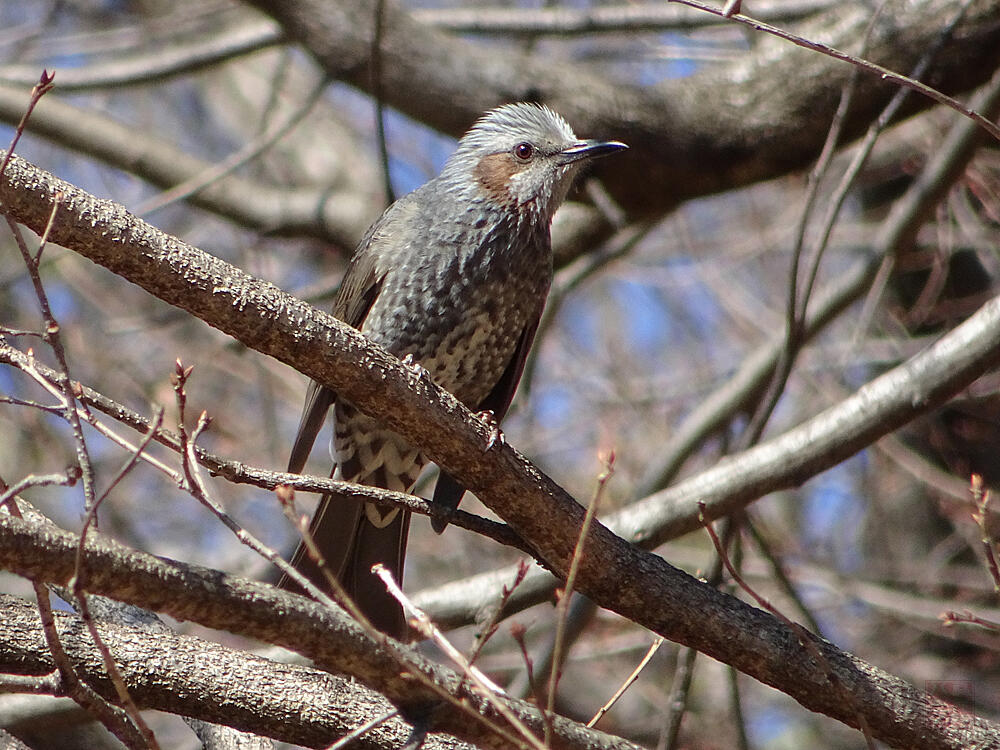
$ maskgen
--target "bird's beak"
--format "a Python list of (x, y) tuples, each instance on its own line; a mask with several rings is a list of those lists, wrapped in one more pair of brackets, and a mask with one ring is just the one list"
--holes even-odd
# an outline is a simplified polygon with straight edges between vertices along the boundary
[(605, 156), (628, 148), (626, 144), (616, 141), (585, 140), (574, 143), (563, 149), (559, 154), (559, 159), (562, 164), (568, 164), (584, 160), (588, 160)]

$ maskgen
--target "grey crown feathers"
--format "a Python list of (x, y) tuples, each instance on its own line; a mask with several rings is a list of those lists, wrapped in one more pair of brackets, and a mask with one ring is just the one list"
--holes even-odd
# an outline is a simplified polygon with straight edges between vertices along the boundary
[(625, 144), (614, 141), (603, 142), (578, 139), (564, 118), (544, 105), (517, 103), (505, 105), (484, 114), (463, 137), (435, 181), (451, 187), (467, 190), (489, 178), (489, 165), (482, 162), (492, 156), (512, 154), (523, 162), (517, 171), (500, 171), (494, 184), (499, 187), (503, 184), (499, 178), (506, 177), (506, 195), (497, 190), (491, 197), (502, 205), (510, 202), (523, 208), (531, 208), (534, 221), (547, 222), (566, 196), (578, 167), (583, 161), (626, 148)]

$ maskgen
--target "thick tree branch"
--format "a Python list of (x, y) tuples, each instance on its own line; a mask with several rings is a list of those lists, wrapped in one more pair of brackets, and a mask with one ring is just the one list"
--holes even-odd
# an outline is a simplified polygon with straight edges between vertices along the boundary
[[(98, 534), (89, 534), (84, 557), (89, 591), (205, 625), (279, 645), (305, 655), (322, 668), (355, 676), (385, 695), (408, 716), (428, 723), (432, 730), (446, 732), (484, 747), (510, 748), (509, 741), (492, 732), (486, 722), (505, 723), (489, 702), (469, 691), (463, 677), (433, 663), (407, 647), (396, 645), (406, 658), (404, 665), (385, 647), (371, 638), (343, 611), (326, 608), (308, 599), (262, 584), (201, 567), (161, 559), (128, 548)], [(20, 519), (0, 512), (0, 566), (35, 580), (65, 585), (73, 574), (79, 537), (42, 522)], [(635, 750), (636, 745), (556, 716), (554, 748), (572, 749)], [(524, 723), (540, 734), (544, 723), (538, 710), (522, 701), (508, 701), (508, 705)], [(412, 675), (416, 669), (453, 698), (474, 706), (471, 714), (441, 700), (438, 694)], [(310, 742), (322, 741), (315, 728), (309, 730)], [(300, 674), (297, 668), (287, 668), (291, 679)], [(302, 695), (296, 692), (292, 698), (303, 706)], [(144, 696), (148, 686), (136, 686)], [(222, 712), (217, 723), (226, 721)], [(337, 702), (348, 698), (335, 695)]]
[[(351, 680), (308, 667), (281, 663), (199, 639), (158, 630), (153, 638), (148, 630), (136, 625), (100, 621), (101, 636), (114, 655), (134, 700), (143, 708), (165, 711), (309, 747), (324, 747), (371, 718), (393, 710), (393, 706), (381, 696)], [(37, 609), (14, 596), (0, 595), (4, 626), (0, 634), (0, 671), (10, 674), (41, 675), (52, 671), (53, 665), (44, 640)], [(79, 617), (60, 611), (56, 616), (61, 641), (81, 678), (111, 701), (116, 700), (99, 656)], [(401, 747), (413, 728), (407, 722), (395, 717), (361, 738), (358, 746), (375, 750)], [(430, 738), (428, 748), (457, 748), (457, 743), (446, 737)]]
[[(219, 26), (202, 24), (194, 29), (169, 23), (167, 35), (154, 34), (123, 50), (100, 52), (85, 65), (59, 70), (59, 91), (88, 91), (111, 87), (142, 86), (200, 70), (283, 42), (281, 31), (273, 21), (261, 19), (257, 14), (235, 6)], [(678, 30), (725, 24), (728, 20), (687, 7), (651, 3), (643, 5), (602, 6), (591, 8), (483, 8), (413, 9), (412, 15), (422, 23), (455, 33), (580, 35), (604, 32), (628, 32)], [(835, 0), (758, 0), (754, 4), (755, 18), (771, 22), (793, 21), (829, 8)], [(13, 63), (0, 66), (0, 81), (30, 88), (38, 80), (38, 63)], [(71, 46), (74, 55), (85, 51)]]
[[(420, 23), (395, 3), (384, 4), (381, 91), (387, 103), (447, 133), (458, 135), (483, 111), (507, 100), (544, 100), (567, 117), (580, 134), (616, 137), (632, 146), (625, 157), (599, 165), (597, 171), (616, 199), (631, 215), (660, 214), (687, 199), (779, 176), (805, 166), (819, 151), (851, 66), (834, 59), (769, 38), (758, 39), (766, 49), (729, 68), (668, 81), (642, 89), (605, 78), (577, 64), (560, 64), (509, 49), (500, 58), (493, 49), (467, 42)], [(250, 0), (252, 4), (278, 20), (290, 38), (300, 42), (332, 77), (367, 89), (372, 21), (369, 5), (362, 0), (347, 0), (333, 4), (320, 0)], [(935, 62), (928, 82), (948, 93), (965, 91), (985, 81), (1000, 61), (1000, 7), (992, 0), (977, 0)], [(916, 3), (888, 2), (869, 46), (868, 58), (892, 70), (907, 74), (953, 17), (955, 5), (951, 0), (922, 0)], [(852, 50), (872, 15), (870, 5), (842, 4), (800, 29), (804, 37)], [(860, 134), (896, 90), (869, 73), (860, 77), (855, 106), (845, 121), (846, 134)], [(911, 96), (910, 112), (931, 106), (930, 100)]]
[[(534, 8), (518, 7), (461, 7), (414, 9), (411, 14), (419, 21), (443, 30), (459, 33), (518, 35), (549, 35), (566, 36), (610, 32), (675, 31), (727, 23), (725, 19), (684, 6), (655, 3), (637, 4), (601, 5), (589, 7), (554, 6)], [(755, 18), (777, 22), (791, 21), (828, 9), (831, 3), (826, 0), (805, 0), (795, 3), (784, 0), (754, 0), (753, 11)]]
[[(289, 187), (228, 175), (206, 187), (188, 199), (192, 204), (226, 216), (238, 223), (265, 233), (279, 234), (310, 234), (351, 249), (373, 219), (373, 205), (366, 195), (353, 189), (335, 188)], [(171, 188), (203, 174), (216, 165), (184, 153), (172, 144), (105, 116), (73, 105), (48, 95), (33, 112), (27, 128), (29, 133), (47, 138), (112, 165), (129, 171), (159, 187)], [(0, 83), (0, 120), (17, 123), (23, 114), (26, 98), (25, 89)]]
[[(478, 447), (486, 444), (489, 428), (467, 413), (457, 401), (339, 322), (228, 264), (162, 234), (107, 201), (99, 201), (15, 157), (5, 174), (2, 195), (8, 212), (31, 227), (44, 226), (58, 197), (59, 205), (49, 238), (107, 267), (169, 302), (197, 315), (251, 347), (287, 363), (341, 393), (414, 443), (472, 490), (536, 548), (547, 564), (560, 574), (567, 572), (584, 510), (559, 487), (506, 445), (482, 454)], [(965, 714), (817, 639), (830, 669), (817, 667), (797, 644), (796, 635), (769, 615), (707, 586), (597, 525), (593, 528), (579, 572), (578, 588), (598, 603), (667, 637), (704, 652), (786, 692), (807, 707), (853, 725), (861, 713), (876, 736), (890, 743), (916, 747), (984, 747), (998, 729)], [(777, 481), (797, 482), (847, 456), (847, 447), (831, 445), (832, 455), (825, 462), (816, 447), (829, 439), (822, 430), (857, 429), (857, 435), (844, 434), (844, 444), (854, 451), (907, 420), (940, 404), (1000, 359), (1000, 301), (995, 300), (929, 350), (862, 389), (856, 396), (753, 454), (771, 462), (779, 457), (773, 443), (802, 452), (806, 458)], [(770, 486), (760, 467), (749, 473), (744, 503)], [(845, 706), (826, 681), (831, 669), (857, 701)], [(746, 473), (738, 455), (718, 469), (728, 477)], [(26, 551), (18, 554), (11, 538), (13, 558), (3, 563), (26, 573)], [(182, 617), (199, 616), (185, 607)], [(287, 643), (280, 632), (275, 642)]]

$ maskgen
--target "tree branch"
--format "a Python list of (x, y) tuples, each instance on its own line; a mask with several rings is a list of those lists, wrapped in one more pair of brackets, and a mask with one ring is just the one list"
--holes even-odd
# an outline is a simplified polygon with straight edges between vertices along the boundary
[[(723, 24), (726, 20), (687, 7), (665, 4), (638, 4), (606, 5), (587, 7), (553, 6), (536, 8), (478, 7), (421, 8), (412, 11), (413, 18), (436, 28), (456, 33), (519, 35), (577, 35), (614, 32), (673, 31)], [(828, 9), (831, 3), (826, 0), (804, 0), (798, 3), (754, 0), (753, 11), (760, 20), (791, 21)]]
[[(263, 232), (277, 234), (312, 234), (352, 249), (373, 218), (371, 201), (348, 186), (316, 188), (274, 185), (227, 174), (188, 199), (192, 204), (223, 215), (240, 224)], [(132, 173), (162, 188), (171, 188), (203, 174), (216, 165), (186, 154), (168, 142), (102, 115), (50, 96), (33, 113), (27, 129), (31, 134), (44, 137)], [(0, 84), (0, 119), (17, 122), (24, 111), (26, 95), (22, 88)]]
[[(463, 677), (433, 663), (407, 647), (395, 644), (406, 660), (404, 665), (386, 647), (371, 638), (344, 611), (326, 608), (306, 598), (267, 585), (196, 566), (157, 558), (125, 547), (99, 534), (88, 534), (84, 557), (89, 591), (197, 623), (282, 646), (309, 657), (322, 669), (353, 675), (380, 692), (415, 721), (426, 721), (431, 730), (446, 732), (485, 748), (510, 748), (509, 741), (490, 730), (491, 723), (504, 724), (492, 704), (466, 688)], [(21, 519), (0, 512), (0, 566), (34, 580), (65, 585), (73, 575), (78, 536), (43, 522)], [(554, 749), (638, 750), (634, 744), (585, 727), (556, 716)], [(540, 735), (544, 723), (539, 711), (523, 701), (506, 700), (507, 706), (527, 725)], [(441, 700), (440, 695), (412, 675), (415, 669), (431, 680), (437, 688), (473, 708), (471, 713)], [(328, 680), (318, 684), (316, 675), (288, 666), (288, 680), (302, 676), (320, 692), (330, 687)], [(229, 705), (213, 707), (214, 723), (227, 723)], [(137, 684), (132, 695), (150, 700), (155, 686)], [(225, 658), (225, 651), (214, 644), (202, 659)], [(311, 743), (323, 741), (317, 728), (306, 726)], [(175, 694), (170, 699), (181, 713), (190, 708)], [(136, 678), (150, 665), (143, 662), (132, 666)], [(295, 705), (302, 706), (302, 695), (294, 692)], [(263, 724), (273, 727), (274, 716), (266, 716)], [(15, 660), (16, 654), (6, 656), (0, 651), (2, 661)], [(157, 700), (167, 700), (168, 693), (155, 693)], [(104, 689), (111, 688), (106, 679), (97, 681)], [(335, 704), (350, 697), (337, 694)], [(213, 693), (224, 700), (229, 691)], [(251, 666), (263, 666), (242, 655)]]
[[(171, 29), (172, 35), (165, 39), (146, 39), (125, 53), (112, 56), (108, 59), (82, 66), (59, 69), (59, 89), (64, 92), (93, 90), (134, 85), (147, 85), (183, 74), (196, 72), (224, 61), (281, 43), (283, 38), (273, 22), (256, 18), (247, 18), (245, 12), (235, 19), (227, 22), (220, 28), (209, 26), (200, 33), (192, 33), (192, 29)], [(38, 79), (39, 64), (19, 63), (0, 66), (0, 82), (30, 87)]]
[[(475, 45), (422, 24), (395, 3), (385, 3), (382, 89), (386, 103), (444, 132), (459, 136), (482, 111), (509, 100), (542, 100), (566, 116), (580, 133), (618, 137), (632, 147), (626, 156), (598, 166), (595, 171), (630, 216), (660, 214), (690, 198), (769, 179), (803, 167), (818, 154), (851, 67), (838, 60), (768, 38), (769, 54), (751, 56), (725, 70), (713, 70), (640, 88), (607, 78), (577, 64), (561, 64), (508, 48), (501, 60), (492, 48)], [(249, 0), (280, 23), (289, 37), (304, 45), (330, 76), (366, 90), (371, 18), (365, 0), (347, 0), (333, 4), (320, 0)], [(992, 0), (977, 0), (936, 62), (928, 82), (946, 92), (965, 91), (985, 81), (1000, 60), (1000, 7)], [(893, 71), (910, 71), (955, 12), (951, 0), (923, 0), (917, 4), (889, 2), (869, 45), (868, 58)], [(870, 8), (862, 4), (840, 4), (799, 29), (803, 37), (851, 50), (870, 20)], [(844, 121), (848, 137), (860, 135), (897, 88), (868, 73), (859, 79), (855, 105)], [(934, 104), (923, 97), (913, 97), (907, 112), (921, 111)]]
[[(142, 708), (166, 711), (309, 747), (324, 747), (374, 716), (385, 714), (394, 708), (383, 697), (352, 680), (308, 667), (279, 663), (263, 657), (192, 637), (157, 629), (155, 639), (141, 626), (103, 620), (99, 625), (103, 640), (114, 654), (133, 698)], [(10, 674), (38, 675), (50, 673), (54, 666), (46, 648), (36, 608), (15, 597), (0, 594), (0, 604), (5, 626), (0, 634), (0, 671)], [(109, 700), (116, 700), (99, 657), (80, 619), (71, 613), (59, 612), (55, 614), (62, 643), (82, 678)], [(413, 727), (402, 719), (394, 718), (359, 739), (360, 747), (383, 750), (402, 746)], [(454, 743), (431, 738), (427, 748), (455, 747)]]

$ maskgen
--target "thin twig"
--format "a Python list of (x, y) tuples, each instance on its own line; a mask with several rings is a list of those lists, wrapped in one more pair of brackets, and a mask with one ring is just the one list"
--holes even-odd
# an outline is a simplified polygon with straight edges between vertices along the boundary
[(505, 696), (506, 692), (466, 659), (464, 655), (453, 645), (433, 623), (429, 616), (409, 600), (394, 579), (391, 572), (383, 564), (379, 563), (372, 567), (372, 572), (379, 576), (389, 592), (405, 610), (412, 624), (421, 634), (435, 642), (456, 665), (482, 688), (495, 695)]
[[(838, 693), (843, 701), (854, 710), (858, 726), (863, 735), (870, 750), (875, 750), (875, 746), (868, 723), (863, 714), (855, 709), (853, 698), (834, 672), (813, 641), (811, 634), (802, 626), (792, 621), (752, 588), (733, 566), (711, 523), (702, 514), (702, 522), (711, 539), (719, 558), (736, 584), (754, 599), (761, 608), (769, 612), (784, 623), (796, 636), (799, 642), (816, 662), (823, 667), (825, 678)], [(699, 502), (699, 506), (704, 514), (704, 503)]]
[(18, 494), (31, 487), (42, 486), (63, 486), (72, 487), (80, 477), (76, 471), (71, 472), (40, 475), (28, 475), (9, 487), (6, 487), (0, 495), (0, 505), (14, 506), (13, 501)]
[(369, 721), (353, 730), (328, 747), (327, 750), (341, 750), (349, 745), (355, 740), (399, 714), (399, 709), (394, 709)]
[(943, 613), (940, 618), (944, 626), (949, 627), (961, 623), (973, 624), (995, 632), (1000, 632), (1000, 623), (995, 622), (976, 616), (971, 611), (960, 612), (950, 610)]
[(518, 562), (514, 580), (510, 586), (504, 584), (501, 589), (500, 598), (489, 619), (482, 627), (477, 635), (475, 645), (468, 658), (469, 664), (474, 664), (487, 642), (497, 630), (504, 613), (507, 602), (516, 589), (523, 581), (529, 568), (528, 562), (522, 559)]
[[(557, 687), (562, 668), (566, 619), (570, 602), (579, 568), (583, 557), (585, 544), (594, 518), (606, 487), (614, 472), (615, 454), (612, 450), (607, 457), (604, 470), (599, 474), (593, 496), (587, 508), (574, 550), (564, 588), (557, 607), (556, 632), (552, 663), (548, 681), (546, 715), (551, 717), (554, 712)], [(552, 727), (551, 722), (547, 720), (545, 741), (547, 745), (551, 742)]]
[(976, 510), (972, 516), (980, 530), (982, 543), (988, 569), (992, 578), (995, 592), (1000, 593), (1000, 570), (997, 559), (1000, 554), (1000, 546), (994, 538), (989, 527), (990, 521), (990, 512), (991, 494), (990, 490), (984, 488), (982, 476), (974, 473), (971, 480), (971, 492), (976, 505)]
[[(158, 406), (154, 410), (154, 414), (149, 428), (137, 446), (131, 449), (129, 457), (113, 478), (109, 485), (96, 499), (93, 507), (89, 509), (80, 532), (81, 539), (79, 547), (81, 556), (90, 526), (95, 519), (100, 506), (117, 484), (137, 465), (146, 449), (152, 441), (162, 422), (164, 411), (162, 407)], [(79, 578), (81, 570), (81, 559), (78, 555), (76, 573)]]
[(43, 69), (42, 73), (38, 81), (33, 87), (30, 95), (29, 102), (15, 131), (3, 161), (0, 165), (0, 175), (4, 172), (22, 135), (28, 120), (39, 100), (55, 86), (53, 82), (55, 74)]
[(509, 631), (512, 638), (519, 646), (524, 664), (527, 677), (528, 687), (534, 698), (535, 704), (539, 707), (543, 706), (545, 702), (538, 683), (535, 679), (534, 666), (533, 661), (530, 656), (525, 638), (527, 630), (525, 626), (518, 622), (512, 622), (509, 627)]
[(100, 634), (90, 610), (86, 592), (86, 581), (84, 561), (84, 550), (88, 533), (92, 524), (96, 525), (97, 513), (103, 501), (118, 483), (138, 462), (141, 455), (152, 439), (163, 413), (161, 407), (150, 429), (105, 490), (88, 510), (81, 530), (76, 552), (74, 571), (70, 584), (81, 617), (101, 658), (108, 676), (124, 710), (146, 738), (152, 747), (156, 747), (157, 743), (151, 729), (147, 725), (129, 692), (123, 676), (116, 663), (112, 654)]
[(733, 716), (733, 722), (736, 727), (737, 733), (737, 745), (736, 750), (750, 750), (750, 744), (746, 729), (746, 725), (739, 688), (738, 678), (740, 673), (732, 667), (727, 665), (727, 670), (729, 689), (730, 704)]
[[(758, 31), (772, 35), (796, 45), (848, 63), (888, 81), (913, 90), (934, 101), (956, 111), (975, 122), (978, 126), (1000, 141), (1000, 127), (993, 123), (981, 114), (969, 108), (961, 102), (925, 84), (872, 62), (839, 50), (823, 43), (807, 39), (788, 31), (741, 14), (728, 17), (733, 21)], [(698, 0), (668, 0), (721, 17), (725, 17), (723, 10), (706, 4)], [(958, 19), (964, 14), (964, 6), (959, 12)]]
[(686, 710), (687, 697), (689, 693), (697, 651), (689, 647), (685, 647), (680, 650), (677, 659), (678, 663), (674, 673), (668, 703), (667, 719), (662, 730), (657, 746), (657, 750), (674, 750), (678, 744), (681, 722)]
[(380, 563), (373, 566), (372, 570), (383, 582), (389, 592), (401, 605), (408, 616), (410, 624), (426, 637), (434, 641), (473, 684), (474, 690), (490, 703), (517, 731), (529, 744), (539, 750), (546, 750), (548, 742), (543, 743), (510, 709), (503, 700), (507, 694), (475, 666), (469, 662), (459, 650), (455, 648), (433, 623), (427, 614), (417, 607), (407, 598), (394, 579), (391, 572)]
[(822, 630), (818, 621), (812, 611), (803, 600), (785, 571), (781, 560), (771, 547), (770, 543), (752, 519), (748, 517), (745, 526), (762, 557), (766, 560), (777, 583), (786, 596), (794, 602), (810, 630), (818, 635), (822, 636)]
[(594, 727), (598, 722), (636, 680), (642, 671), (660, 648), (664, 641), (663, 637), (657, 637), (653, 642), (642, 659), (636, 667), (612, 696), (595, 714), (586, 725), (589, 728)]
[(384, 8), (384, 0), (378, 0), (374, 3), (373, 30), (370, 57), (370, 83), (375, 109), (376, 140), (379, 151), (379, 157), (382, 168), (383, 185), (387, 203), (395, 202), (395, 194), (392, 186), (390, 164), (385, 126), (385, 108), (382, 83), (382, 53), (381, 49), (383, 34)]
[(57, 670), (48, 674), (39, 676), (8, 674), (0, 675), (0, 694), (11, 694), (9, 693), (44, 695), (58, 697), (62, 695), (63, 688)]

